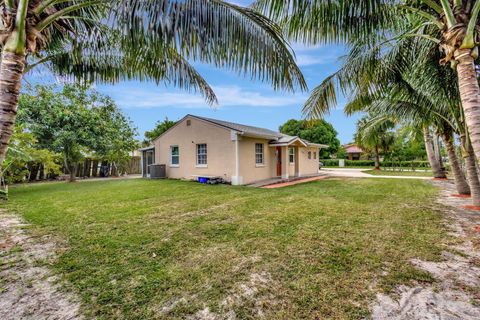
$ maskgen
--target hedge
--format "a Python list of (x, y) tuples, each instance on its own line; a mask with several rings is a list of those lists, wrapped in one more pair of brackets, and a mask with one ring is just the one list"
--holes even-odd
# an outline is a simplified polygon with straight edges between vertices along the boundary
[[(381, 163), (381, 167), (394, 168), (394, 167), (399, 168), (430, 168), (430, 165), (428, 161), (385, 161)], [(372, 160), (345, 160), (345, 167), (364, 167), (369, 166), (374, 167), (376, 161)], [(333, 166), (331, 167), (339, 166), (339, 159), (321, 159), (320, 162), (325, 166)]]

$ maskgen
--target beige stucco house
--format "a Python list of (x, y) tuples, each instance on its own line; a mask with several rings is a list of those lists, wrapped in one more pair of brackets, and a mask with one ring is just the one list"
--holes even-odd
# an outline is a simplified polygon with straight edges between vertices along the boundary
[(278, 177), (284, 179), (317, 174), (319, 169), (319, 150), (329, 146), (312, 143), (294, 136), (290, 136), (266, 129), (192, 115), (187, 115), (171, 128), (155, 140), (152, 147), (143, 150), (150, 163), (165, 164), (167, 177), (178, 179), (195, 179), (199, 177), (220, 177), (234, 185), (250, 184), (259, 181)]

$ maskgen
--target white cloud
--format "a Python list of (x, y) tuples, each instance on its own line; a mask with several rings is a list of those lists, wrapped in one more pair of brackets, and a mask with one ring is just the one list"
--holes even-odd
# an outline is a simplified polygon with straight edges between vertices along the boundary
[[(188, 109), (211, 108), (199, 94), (184, 92), (159, 92), (164, 89), (159, 87), (158, 91), (144, 88), (130, 89), (113, 88), (105, 92), (113, 97), (122, 108), (177, 108)], [(251, 107), (279, 107), (291, 105), (302, 105), (306, 98), (304, 95), (289, 95), (280, 93), (266, 94), (259, 92), (248, 90), (244, 90), (238, 86), (217, 86), (212, 88), (217, 96), (219, 102), (218, 106), (213, 106), (218, 108), (244, 106)]]
[(337, 58), (336, 56), (328, 55), (324, 55), (320, 54), (316, 55), (296, 54), (296, 61), (299, 66), (306, 66), (323, 64), (327, 64), (336, 62)]

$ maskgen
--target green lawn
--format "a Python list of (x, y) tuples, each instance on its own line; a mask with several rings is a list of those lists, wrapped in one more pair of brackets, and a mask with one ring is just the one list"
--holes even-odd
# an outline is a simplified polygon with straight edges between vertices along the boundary
[(432, 281), (430, 276), (412, 267), (407, 261), (413, 258), (438, 260), (446, 237), (441, 214), (431, 209), (427, 199), (435, 195), (435, 189), (423, 181), (379, 179), (337, 180), (331, 179), (274, 190), (226, 186), (205, 186), (190, 182), (143, 180), (123, 180), (69, 184), (59, 183), (13, 187), (7, 209), (20, 213), (33, 225), (32, 232), (52, 234), (66, 243), (53, 267), (82, 298), (84, 311), (88, 317), (134, 319), (158, 318), (163, 319), (184, 319), (199, 312), (226, 317), (235, 313), (237, 319), (251, 319), (263, 316), (267, 319), (361, 319), (368, 315), (368, 303), (374, 299), (375, 291), (391, 289), (395, 285), (412, 281)]
[(365, 173), (373, 175), (390, 176), (410, 176), (429, 177), (433, 177), (432, 172), (426, 171), (393, 171), (387, 170), (381, 169), (383, 170), (372, 170), (364, 171)]

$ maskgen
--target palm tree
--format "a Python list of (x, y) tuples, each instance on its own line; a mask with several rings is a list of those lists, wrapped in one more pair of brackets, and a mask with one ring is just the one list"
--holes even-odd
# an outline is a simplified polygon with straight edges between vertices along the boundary
[[(467, 152), (472, 147), (468, 140), (468, 135), (463, 122), (463, 114), (461, 108), (456, 107), (460, 103), (456, 86), (449, 87), (443, 84), (452, 76), (447, 69), (441, 68), (436, 64), (424, 64), (421, 68), (414, 66), (403, 74), (391, 74), (389, 82), (379, 90), (359, 95), (350, 102), (345, 108), (348, 113), (359, 111), (375, 112), (404, 122), (408, 121), (412, 127), (423, 128), (425, 146), (434, 177), (441, 178), (445, 177), (444, 173), (434, 154), (430, 126), (434, 128), (442, 137), (448, 153), (450, 165), (454, 176), (458, 194), (472, 194), (473, 205), (480, 205), (480, 186), (473, 152)], [(461, 136), (461, 144), (466, 164), (468, 184), (462, 171), (455, 151), (454, 134)], [(439, 81), (433, 81), (436, 79), (444, 79)]]
[[(450, 64), (456, 71), (462, 106), (473, 149), (476, 155), (480, 158), (480, 88), (478, 83), (475, 62), (478, 58), (480, 31), (480, 0), (422, 0), (418, 1), (372, 0), (341, 0), (337, 1), (305, 0), (257, 0), (256, 7), (285, 26), (285, 32), (291, 38), (312, 45), (328, 42), (371, 43), (375, 47), (385, 45), (396, 48), (395, 43), (399, 40), (414, 37), (420, 38), (430, 43), (430, 52), (440, 49), (443, 54), (440, 64)], [(329, 92), (317, 88), (309, 104), (317, 102), (319, 98), (327, 98)], [(308, 111), (314, 116), (320, 113), (318, 109)], [(410, 50), (407, 46), (402, 50)]]
[(153, 80), (157, 82), (168, 82), (182, 88), (201, 92), (209, 103), (216, 103), (215, 94), (208, 84), (188, 61), (199, 61), (230, 69), (270, 83), (277, 89), (306, 88), (305, 82), (295, 62), (290, 48), (276, 25), (259, 13), (221, 0), (0, 0), (1, 17), (0, 38), (2, 47), (0, 70), (0, 165), (3, 161), (14, 126), (21, 83), (25, 73), (40, 64), (45, 64), (58, 74), (86, 82), (92, 81), (113, 83), (125, 79)]
[(393, 129), (395, 125), (388, 117), (379, 116), (374, 114), (368, 114), (360, 119), (357, 123), (357, 130), (355, 134), (355, 143), (363, 149), (374, 153), (375, 159), (375, 169), (380, 171), (380, 152), (387, 153), (395, 141), (395, 136), (391, 129)]

